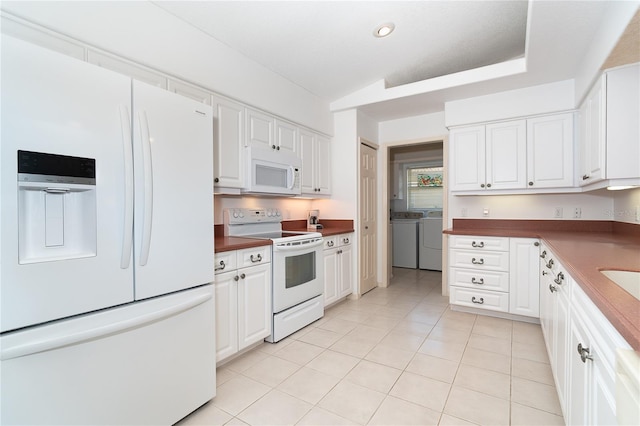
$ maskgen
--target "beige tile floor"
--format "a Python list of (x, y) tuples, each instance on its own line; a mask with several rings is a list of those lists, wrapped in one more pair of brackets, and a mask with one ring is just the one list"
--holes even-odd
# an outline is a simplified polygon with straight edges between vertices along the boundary
[(347, 300), (327, 310), (323, 318), (276, 344), (265, 343), (217, 369), (217, 397), (181, 421), (180, 425), (440, 425), (557, 425), (564, 424), (541, 332), (539, 325), (451, 311), (446, 298), (441, 296), (441, 273), (394, 268), (394, 279), (388, 288), (376, 288), (358, 300)]

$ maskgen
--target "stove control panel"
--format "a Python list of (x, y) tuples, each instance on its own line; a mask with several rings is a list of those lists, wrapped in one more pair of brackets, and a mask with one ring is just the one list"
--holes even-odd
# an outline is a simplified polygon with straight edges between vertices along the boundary
[(280, 210), (276, 208), (263, 209), (259, 208), (255, 209), (245, 208), (224, 209), (224, 224), (242, 224), (259, 223), (282, 222), (282, 214)]

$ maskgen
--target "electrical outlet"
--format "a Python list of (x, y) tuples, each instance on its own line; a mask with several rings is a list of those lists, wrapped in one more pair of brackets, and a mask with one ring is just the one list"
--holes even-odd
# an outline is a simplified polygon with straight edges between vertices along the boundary
[(489, 208), (487, 207), (486, 206), (483, 210), (483, 216), (489, 216), (490, 212)]
[(575, 207), (574, 210), (574, 218), (581, 218), (581, 208), (579, 207)]
[(467, 217), (468, 214), (467, 209), (468, 208), (462, 208), (461, 211), (461, 217)]
[(554, 218), (562, 218), (563, 216), (563, 211), (562, 207), (555, 207), (554, 210)]

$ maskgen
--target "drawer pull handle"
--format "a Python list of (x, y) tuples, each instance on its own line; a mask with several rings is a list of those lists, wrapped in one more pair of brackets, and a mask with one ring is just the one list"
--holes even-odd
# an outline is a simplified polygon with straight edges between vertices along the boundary
[(328, 247), (333, 247), (334, 245), (334, 241), (328, 241), (327, 244)]
[(545, 251), (544, 249), (540, 255), (541, 258), (544, 259), (546, 258), (547, 254), (546, 249)]
[(481, 241), (478, 245), (475, 241), (472, 241), (472, 247), (477, 248), (483, 248), (484, 246), (484, 242)]
[(349, 238), (344, 238), (343, 241), (344, 244), (349, 244), (350, 241)]
[(257, 255), (254, 260), (254, 255), (251, 255), (250, 257), (250, 261), (253, 263), (257, 263), (262, 261), (262, 257), (261, 254), (257, 254)]
[(557, 287), (552, 285), (551, 283), (549, 286), (549, 289), (552, 294), (553, 293), (557, 291)]
[(578, 343), (577, 349), (583, 363), (586, 363), (586, 359), (593, 360), (593, 358), (590, 354), (590, 351), (588, 347), (584, 347), (583, 348), (582, 343)]
[(484, 259), (482, 258), (480, 258), (477, 262), (476, 258), (472, 258), (472, 264), (481, 265), (485, 264), (484, 263)]
[(552, 268), (554, 264), (554, 260), (552, 259), (551, 259), (547, 262), (546, 266), (548, 269), (552, 269)]
[(221, 265), (217, 267), (213, 270), (216, 271), (220, 271), (225, 269), (226, 268), (226, 264), (225, 264), (224, 260), (221, 260), (219, 264)]
[(561, 285), (564, 279), (564, 274), (561, 272), (559, 272), (557, 276), (558, 277), (554, 279), (554, 282), (559, 285)]
[(475, 296), (472, 297), (472, 302), (478, 304), (482, 304), (484, 303), (484, 299), (482, 297), (478, 299), (477, 301)]
[(481, 278), (478, 280), (477, 281), (475, 277), (472, 277), (471, 283), (472, 282), (474, 284), (484, 284), (484, 280), (485, 279)]

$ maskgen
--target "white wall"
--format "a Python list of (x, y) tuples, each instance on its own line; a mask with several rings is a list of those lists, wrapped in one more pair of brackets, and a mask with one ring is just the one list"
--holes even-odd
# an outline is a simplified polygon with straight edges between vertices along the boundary
[(2, 1), (2, 10), (101, 49), (174, 76), (191, 82), (319, 131), (329, 134), (333, 132), (332, 116), (327, 102), (321, 99), (244, 56), (174, 16), (150, 2), (133, 1), (115, 2), (10, 2)]
[(445, 103), (445, 123), (447, 127), (461, 125), (533, 115), (575, 109), (574, 83), (572, 79), (558, 82), (502, 92)]
[[(453, 218), (519, 219), (537, 219), (560, 220), (554, 217), (554, 208), (560, 206), (563, 210), (563, 220), (580, 220), (572, 218), (575, 207), (581, 207), (581, 220), (612, 220), (611, 212), (614, 208), (614, 203), (610, 191), (601, 190), (587, 193), (571, 194), (500, 195), (476, 196), (461, 196), (449, 195), (449, 222), (447, 226), (451, 227)], [(489, 217), (483, 216), (483, 208), (489, 208)], [(466, 209), (466, 216), (463, 216), (462, 209)]]
[(445, 113), (443, 111), (434, 113), (381, 122), (380, 121), (378, 128), (380, 144), (403, 141), (423, 141), (428, 138), (443, 136), (448, 134), (448, 130), (445, 126)]
[(378, 144), (379, 137), (378, 130), (378, 123), (362, 112), (358, 110), (357, 119), (357, 131), (358, 137), (366, 140), (375, 144)]
[(614, 207), (608, 220), (613, 220), (630, 223), (639, 224), (640, 222), (637, 218), (638, 210), (640, 210), (640, 188), (629, 190), (613, 191)]

